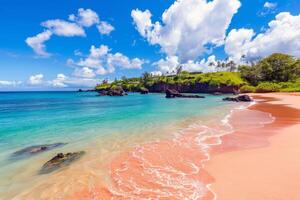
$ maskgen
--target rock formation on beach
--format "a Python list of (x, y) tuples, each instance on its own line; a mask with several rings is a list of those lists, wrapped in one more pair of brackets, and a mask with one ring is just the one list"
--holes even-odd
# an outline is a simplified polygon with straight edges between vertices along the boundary
[(242, 102), (251, 102), (252, 100), (252, 98), (250, 96), (246, 95), (238, 95), (240, 96), (233, 97), (229, 97), (223, 98), (223, 101), (227, 101)]
[(52, 150), (52, 149), (60, 147), (65, 145), (68, 143), (52, 143), (54, 144), (50, 144), (36, 145), (27, 147), (13, 153), (11, 157), (12, 158), (16, 159), (17, 158), (22, 158), (35, 155), (46, 151)]
[(84, 151), (80, 151), (78, 152), (69, 153), (63, 154), (64, 153), (59, 153), (50, 160), (44, 164), (39, 172), (39, 174), (45, 174), (50, 173), (56, 170), (69, 165), (73, 162), (81, 158), (85, 153)]
[(205, 98), (204, 96), (194, 95), (189, 94), (189, 95), (182, 94), (177, 91), (178, 90), (171, 89), (167, 89), (166, 92), (166, 98), (177, 98), (175, 97), (182, 98)]

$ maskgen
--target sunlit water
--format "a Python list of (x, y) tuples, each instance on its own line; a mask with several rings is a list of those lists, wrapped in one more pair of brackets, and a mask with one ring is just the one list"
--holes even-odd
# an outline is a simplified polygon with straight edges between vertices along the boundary
[[(181, 130), (190, 130), (193, 125), (200, 127), (204, 124), (208, 125), (210, 121), (222, 123), (225, 117), (237, 104), (222, 101), (223, 96), (205, 95), (206, 99), (166, 99), (163, 94), (151, 94), (147, 95), (133, 94), (122, 97), (101, 97), (91, 92), (87, 93), (69, 92), (17, 92), (15, 93), (0, 93), (0, 197), (11, 199), (24, 192), (29, 191), (34, 187), (38, 189), (41, 194), (35, 191), (36, 198), (43, 199), (51, 199), (48, 192), (42, 195), (42, 190), (51, 188), (51, 178), (59, 174), (55, 179), (55, 184), (59, 184), (55, 190), (64, 186), (62, 175), (77, 173), (76, 182), (82, 177), (81, 182), (83, 186), (85, 178), (93, 176), (97, 180), (98, 175), (104, 179), (109, 179), (108, 172), (119, 168), (124, 157), (119, 158), (124, 152), (135, 151), (134, 148), (148, 148), (147, 144), (169, 139), (175, 140)], [(38, 175), (38, 171), (45, 162), (50, 159), (58, 152), (70, 152), (85, 150), (88, 154), (68, 168), (48, 175)], [(25, 147), (33, 145), (57, 143), (58, 142), (68, 143), (66, 146), (23, 159), (10, 159), (12, 153)], [(112, 193), (124, 186), (114, 186), (107, 188)], [(194, 192), (192, 187), (186, 185), (191, 195), (195, 195), (202, 191)], [(163, 146), (158, 146), (164, 154), (168, 153)], [(68, 182), (70, 188), (73, 180), (70, 175)], [(177, 190), (175, 194), (186, 195)], [(133, 169), (129, 173), (140, 172)], [(198, 170), (194, 166), (191, 170)], [(178, 145), (177, 149), (184, 148)], [(129, 192), (124, 195), (131, 195)], [(199, 129), (199, 133), (204, 130)], [(141, 152), (137, 152), (142, 156)]]

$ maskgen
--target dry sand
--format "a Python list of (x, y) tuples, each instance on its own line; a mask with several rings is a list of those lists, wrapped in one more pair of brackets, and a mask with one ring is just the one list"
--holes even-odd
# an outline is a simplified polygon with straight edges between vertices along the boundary
[[(214, 177), (215, 181), (211, 187), (216, 194), (218, 200), (300, 200), (300, 98), (299, 93), (289, 94), (271, 94), (265, 94), (261, 95), (251, 94), (256, 100), (261, 102), (250, 108), (251, 109), (270, 113), (276, 118), (274, 122), (263, 127), (258, 128), (244, 127), (234, 133), (223, 138), (223, 144), (219, 147), (215, 149), (210, 161), (206, 163), (205, 169)], [(233, 117), (233, 122), (237, 124), (243, 120), (248, 120), (244, 117)], [(245, 139), (245, 135), (252, 136)]]

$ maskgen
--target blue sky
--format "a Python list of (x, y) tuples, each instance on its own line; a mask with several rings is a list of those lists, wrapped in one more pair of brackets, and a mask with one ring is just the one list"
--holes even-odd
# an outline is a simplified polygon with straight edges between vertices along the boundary
[[(249, 57), (258, 57), (279, 51), (299, 57), (300, 47), (294, 45), (292, 49), (290, 43), (299, 43), (299, 24), (300, 4), (295, 0), (276, 0), (272, 1), (258, 0), (216, 0), (212, 1), (200, 0), (182, 0), (177, 2), (169, 0), (157, 0), (153, 1), (145, 0), (92, 0), (78, 1), (72, 0), (44, 1), (2, 0), (0, 7), (0, 22), (1, 26), (0, 39), (0, 90), (64, 90), (85, 87), (90, 87), (94, 84), (106, 78), (110, 79), (119, 78), (124, 75), (128, 77), (137, 76), (144, 72), (164, 73), (180, 63), (190, 71), (214, 71), (206, 66), (206, 62), (221, 60), (229, 57), (238, 62), (240, 50)], [(44, 45), (42, 52), (34, 49), (26, 39), (35, 37), (44, 31), (51, 35), (49, 39), (37, 44)], [(69, 23), (84, 31), (84, 34), (75, 31), (70, 34), (68, 27), (64, 27), (63, 33), (58, 33), (57, 24), (50, 20), (55, 19)], [(80, 18), (79, 9), (84, 12), (89, 11), (97, 15), (89, 25)], [(106, 50), (103, 55), (93, 57), (90, 51), (92, 44), (97, 51)], [(297, 34), (287, 35), (283, 38), (278, 35), (283, 28), (288, 32), (294, 32), (298, 30)], [(109, 25), (111, 29), (102, 28), (102, 34), (97, 27), (103, 23)], [(277, 37), (282, 39), (269, 49), (267, 41), (278, 41)], [(159, 23), (159, 31), (155, 32), (155, 21)], [(164, 21), (162, 16), (164, 12), (169, 20)], [(207, 12), (201, 9), (206, 6), (211, 10)], [(270, 28), (268, 23), (274, 21), (274, 27)], [(175, 30), (179, 32), (180, 38), (173, 34)], [(224, 16), (218, 17), (217, 11)], [(261, 39), (256, 35), (263, 34)], [(73, 13), (73, 19), (68, 17)], [(96, 61), (101, 63), (93, 64)], [(191, 17), (187, 16), (192, 13)]]

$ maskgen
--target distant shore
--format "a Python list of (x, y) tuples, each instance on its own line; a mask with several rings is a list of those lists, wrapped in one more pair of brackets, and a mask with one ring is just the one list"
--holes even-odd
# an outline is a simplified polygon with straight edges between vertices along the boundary
[(246, 200), (272, 200), (276, 199), (281, 200), (287, 199), (292, 200), (300, 199), (299, 186), (298, 180), (300, 180), (300, 161), (299, 157), (300, 151), (300, 93), (268, 93), (260, 95), (254, 94), (250, 94), (258, 103), (248, 109), (252, 110), (270, 113), (274, 118), (273, 122), (262, 127), (252, 127), (250, 121), (255, 120), (248, 115), (233, 116), (231, 120), (234, 126), (237, 125), (236, 131), (232, 134), (227, 135), (222, 138), (223, 143), (214, 149), (210, 161), (206, 163), (205, 169), (215, 178), (211, 188), (216, 194), (218, 200), (237, 200), (241, 199)]

